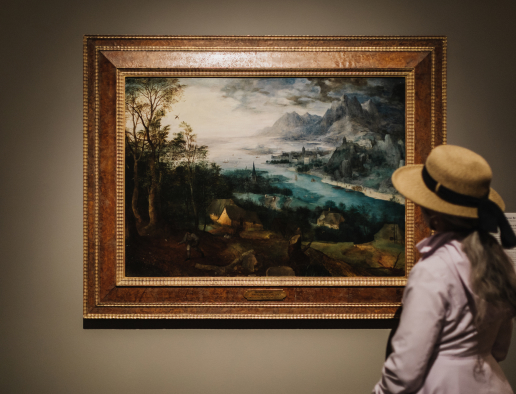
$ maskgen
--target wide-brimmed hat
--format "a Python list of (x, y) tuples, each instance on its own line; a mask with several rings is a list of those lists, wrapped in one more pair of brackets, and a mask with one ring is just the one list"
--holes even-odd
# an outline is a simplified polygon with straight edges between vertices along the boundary
[[(502, 235), (502, 241), (516, 245), (516, 238), (503, 213), (505, 205), (500, 195), (490, 187), (492, 176), (491, 168), (485, 159), (471, 150), (462, 147), (451, 145), (440, 145), (431, 151), (424, 165), (415, 165), (407, 166), (397, 169), (392, 176), (392, 181), (395, 187), (403, 196), (424, 207), (435, 211), (451, 215), (479, 219), (479, 227), (490, 232), (497, 232), (499, 228), (507, 233)], [(512, 235), (508, 235), (507, 226)]]

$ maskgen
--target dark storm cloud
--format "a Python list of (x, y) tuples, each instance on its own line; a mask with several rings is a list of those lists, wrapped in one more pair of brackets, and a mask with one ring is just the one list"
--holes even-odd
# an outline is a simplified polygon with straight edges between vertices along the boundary
[(351, 78), (307, 78), (312, 84), (320, 89), (320, 95), (318, 99), (323, 102), (331, 102), (342, 97), (344, 95), (356, 95), (361, 96), (366, 99), (374, 98), (378, 101), (390, 101), (394, 89), (397, 85), (404, 84), (403, 78), (391, 78), (387, 77), (383, 78), (353, 77)]
[(310, 77), (306, 78), (240, 78), (228, 79), (222, 90), (223, 97), (230, 97), (240, 102), (239, 109), (256, 110), (262, 107), (270, 105), (281, 106), (291, 106), (306, 107), (318, 102), (323, 103), (330, 103), (335, 100), (339, 100), (345, 95), (352, 95), (357, 97), (361, 103), (373, 97), (374, 101), (395, 104), (403, 100), (404, 92), (404, 79), (392, 77), (360, 78), (356, 77), (350, 78), (323, 78)]
[(305, 107), (310, 103), (316, 101), (319, 94), (319, 89), (304, 78), (236, 78), (232, 79), (227, 79), (225, 84), (221, 90), (224, 98), (232, 98), (236, 100), (240, 103), (237, 109), (258, 110), (262, 107), (271, 105), (278, 106), (298, 106)]

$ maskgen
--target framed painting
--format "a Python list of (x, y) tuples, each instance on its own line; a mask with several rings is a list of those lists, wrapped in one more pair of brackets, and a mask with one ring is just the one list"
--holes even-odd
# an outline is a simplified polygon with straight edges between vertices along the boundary
[(86, 36), (84, 40), (84, 319), (108, 318), (137, 319), (373, 319), (392, 318), (398, 308), (409, 272), (418, 259), (414, 244), (428, 235), (417, 207), (397, 193), (390, 180), (394, 169), (423, 162), (433, 147), (446, 141), (446, 37), (301, 37)]

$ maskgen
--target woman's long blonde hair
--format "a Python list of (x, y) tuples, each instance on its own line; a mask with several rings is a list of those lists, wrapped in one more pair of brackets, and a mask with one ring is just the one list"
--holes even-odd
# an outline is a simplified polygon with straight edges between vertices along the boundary
[(452, 231), (457, 233), (462, 242), (462, 248), (471, 263), (471, 283), (472, 289), (479, 299), (476, 304), (475, 324), (480, 328), (486, 320), (486, 314), (489, 306), (508, 310), (512, 314), (516, 313), (516, 271), (511, 261), (499, 243), (490, 233), (478, 230), (478, 219), (473, 219), (449, 215), (422, 208), (424, 217), (431, 229), (439, 231)]

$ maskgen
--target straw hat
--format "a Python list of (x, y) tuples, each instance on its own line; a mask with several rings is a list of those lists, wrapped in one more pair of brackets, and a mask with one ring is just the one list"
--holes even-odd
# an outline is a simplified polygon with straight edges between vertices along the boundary
[(391, 178), (396, 189), (404, 196), (417, 204), (429, 209), (446, 214), (471, 218), (478, 218), (478, 205), (480, 201), (488, 199), (495, 203), (503, 212), (505, 205), (499, 194), (490, 187), (492, 172), (488, 163), (479, 155), (465, 148), (451, 145), (440, 145), (431, 151), (424, 165), (405, 166), (396, 170)]

